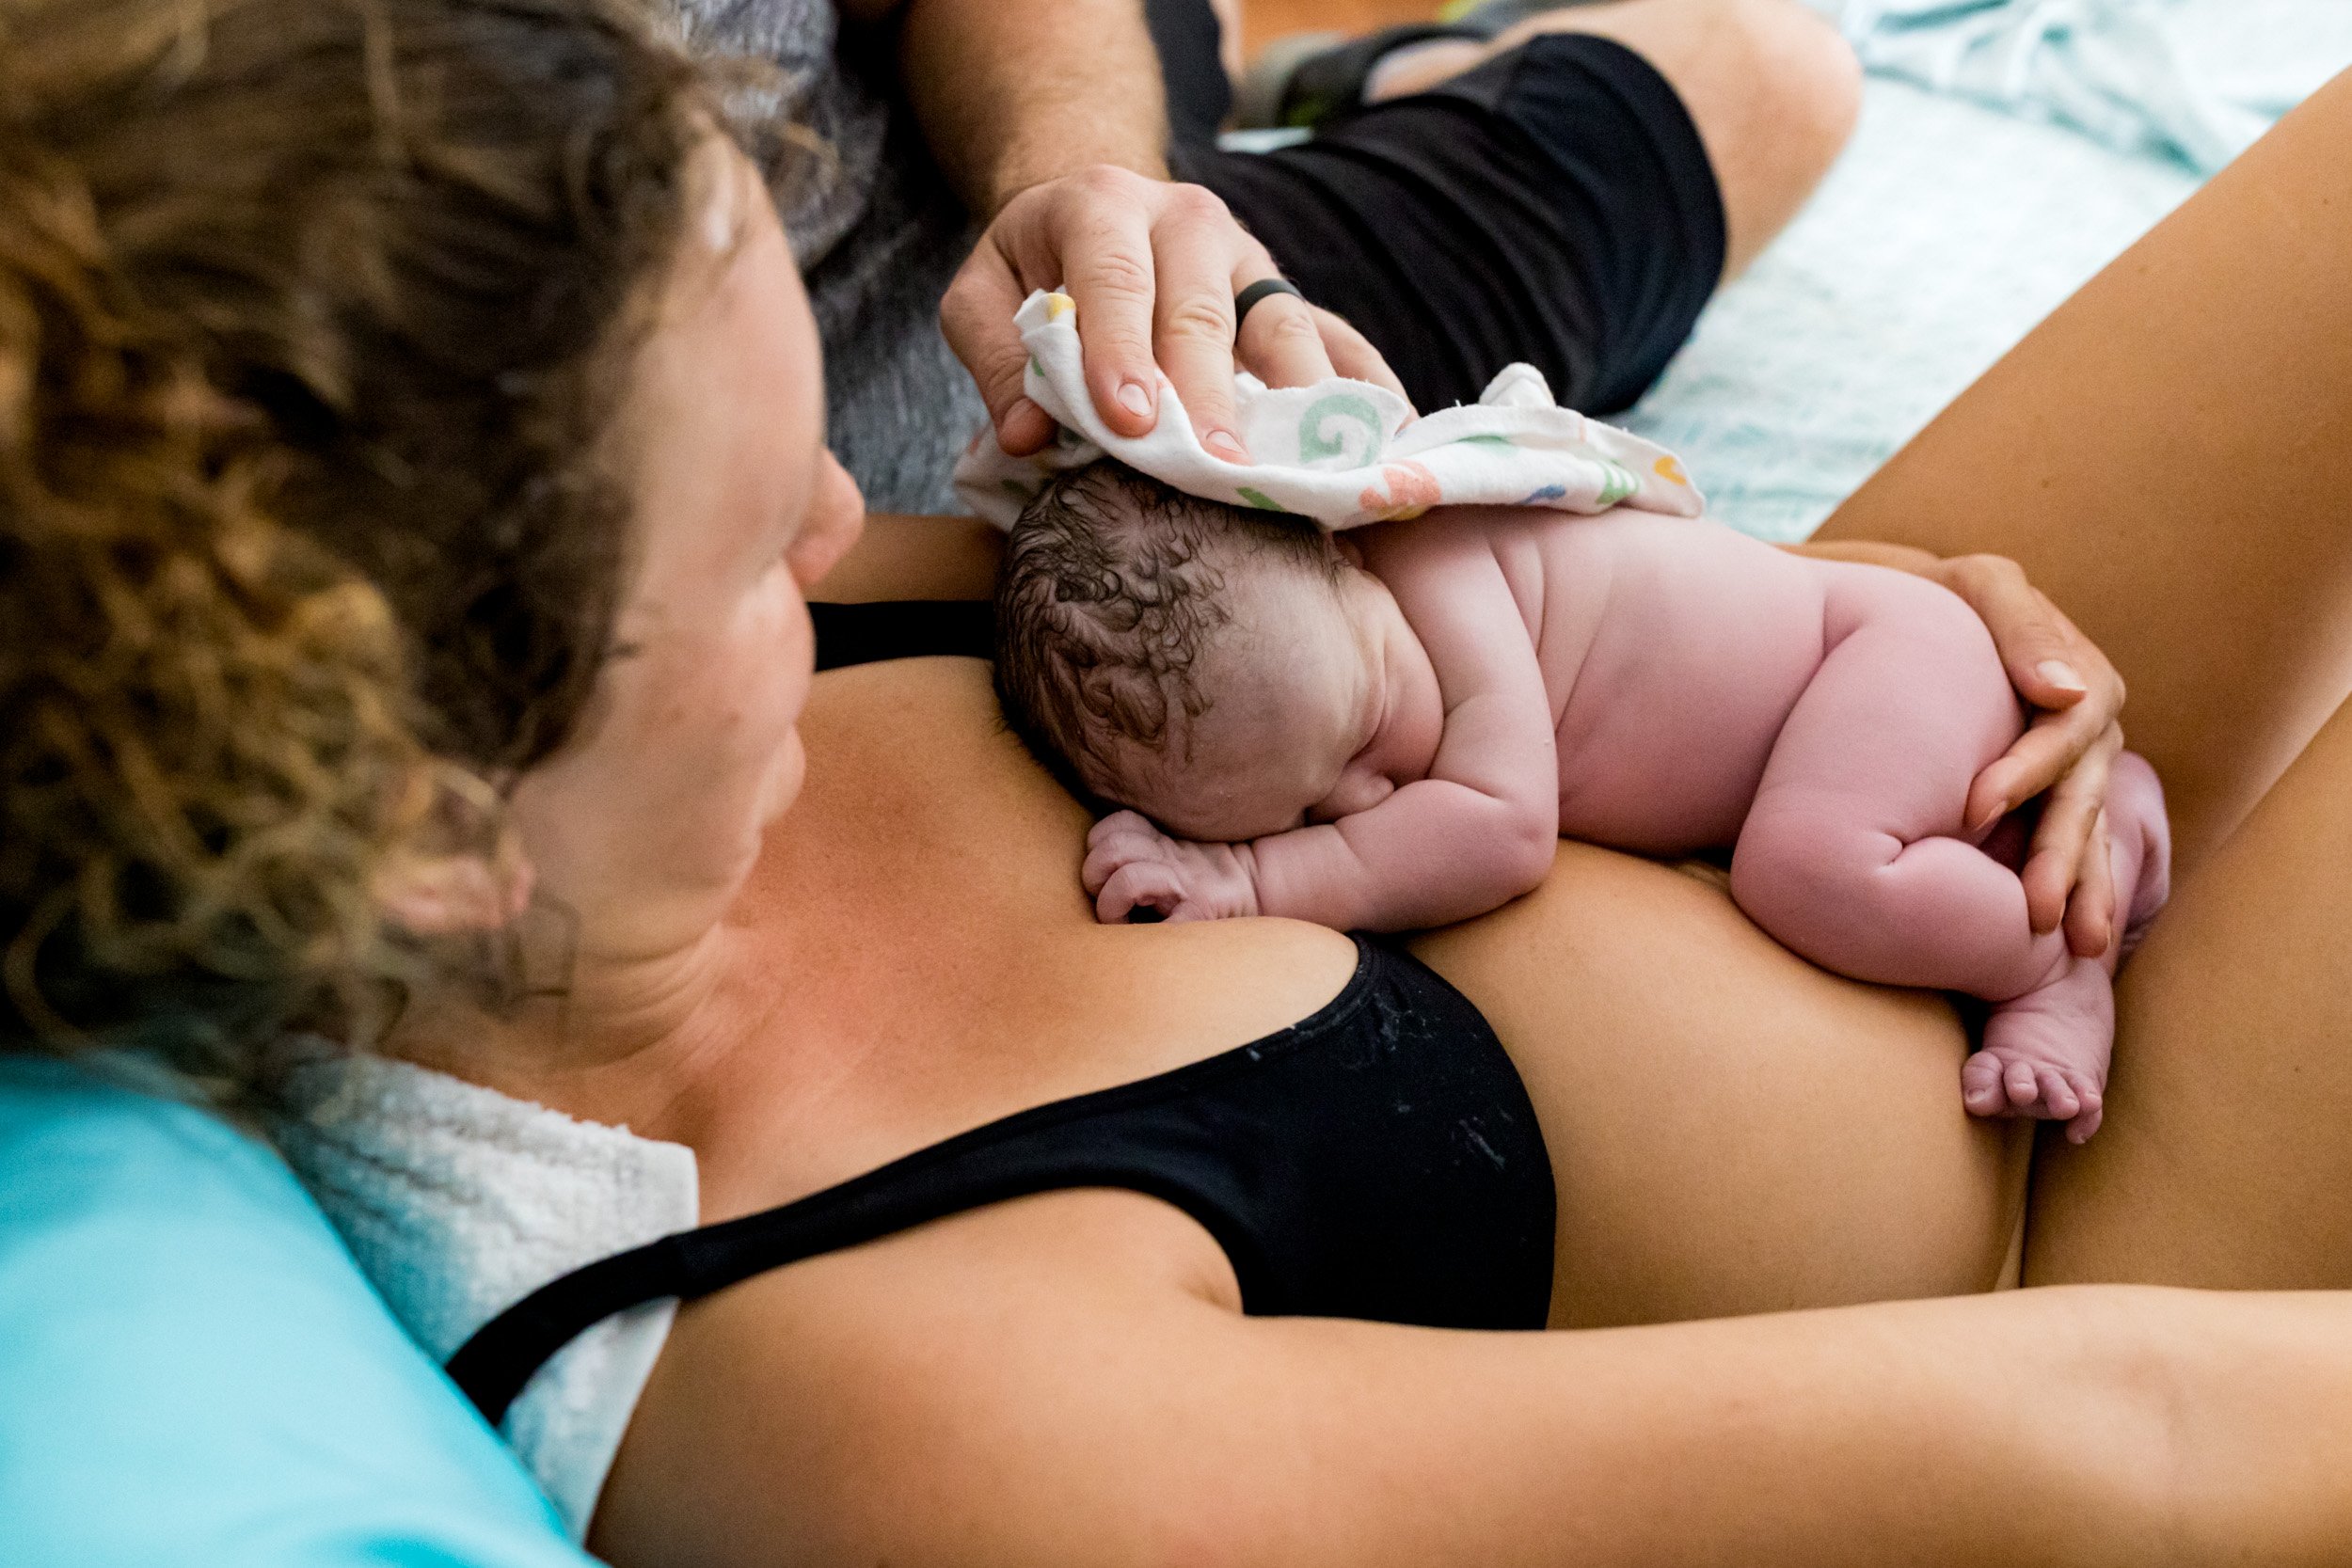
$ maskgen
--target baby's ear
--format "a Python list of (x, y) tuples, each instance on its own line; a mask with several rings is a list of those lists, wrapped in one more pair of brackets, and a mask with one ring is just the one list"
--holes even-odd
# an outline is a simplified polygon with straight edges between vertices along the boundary
[(1340, 531), (1329, 534), (1333, 546), (1341, 557), (1350, 564), (1362, 569), (1365, 563), (1361, 548), (1348, 532)]

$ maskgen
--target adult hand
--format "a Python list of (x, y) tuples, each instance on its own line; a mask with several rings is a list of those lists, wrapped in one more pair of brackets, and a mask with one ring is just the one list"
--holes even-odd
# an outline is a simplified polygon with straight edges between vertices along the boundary
[(1208, 451), (1231, 462), (1248, 461), (1235, 419), (1233, 378), (1237, 362), (1272, 387), (1305, 385), (1337, 373), (1404, 390), (1378, 353), (1340, 317), (1290, 295), (1271, 295), (1254, 306), (1237, 337), (1232, 299), (1241, 287), (1279, 274), (1264, 248), (1241, 227), (1218, 197), (1202, 187), (1159, 180), (1112, 165), (1096, 165), (1024, 190), (1003, 206), (948, 290), (940, 309), (944, 334), (979, 386), (1003, 450), (1017, 456), (1040, 450), (1054, 437), (1054, 420), (1021, 392), (1027, 355), (1011, 322), (1018, 306), (1036, 288), (1061, 289), (1077, 306), (1088, 387), (1102, 420), (1122, 436), (1140, 436), (1155, 427), (1163, 370)]
[(2022, 872), (2032, 927), (2039, 933), (2064, 924), (2071, 950), (2087, 957), (2105, 951), (2115, 931), (2117, 904), (2103, 815), (2110, 768), (2123, 742), (2118, 718), (2126, 694), (2122, 677), (2096, 646), (2005, 557), (1976, 555), (1941, 560), (1919, 571), (1959, 594), (1985, 621), (2016, 691), (2036, 710), (2024, 736), (1972, 781), (1965, 818), (1972, 831), (2046, 791), (2046, 800)]

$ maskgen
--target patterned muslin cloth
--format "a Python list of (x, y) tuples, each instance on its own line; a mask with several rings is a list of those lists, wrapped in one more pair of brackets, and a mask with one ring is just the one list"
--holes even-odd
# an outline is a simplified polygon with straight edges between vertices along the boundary
[(976, 434), (956, 467), (957, 491), (976, 514), (1008, 529), (1053, 475), (1108, 455), (1181, 491), (1206, 499), (1308, 516), (1334, 530), (1413, 516), (1438, 504), (1532, 505), (1592, 515), (1620, 504), (1671, 515), (1698, 515), (1704, 501), (1677, 458), (1665, 449), (1556, 404), (1542, 375), (1529, 364), (1511, 364), (1493, 379), (1478, 402), (1415, 418), (1406, 399), (1375, 385), (1336, 377), (1307, 388), (1271, 389), (1245, 372), (1238, 377), (1238, 432), (1253, 461), (1236, 465), (1214, 457), (1200, 445), (1174, 388), (1162, 378), (1156, 428), (1141, 438), (1118, 436), (1103, 423), (1085, 387), (1075, 305), (1066, 294), (1040, 291), (1031, 294), (1014, 317), (1030, 356), (1023, 390), (1061, 425), (1055, 442), (1032, 457), (1008, 457), (986, 426)]

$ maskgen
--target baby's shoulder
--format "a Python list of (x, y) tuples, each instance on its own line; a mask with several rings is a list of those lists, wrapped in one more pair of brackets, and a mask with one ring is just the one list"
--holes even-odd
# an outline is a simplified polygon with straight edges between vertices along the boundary
[(1535, 543), (1554, 566), (1606, 558), (1622, 563), (1725, 561), (1758, 565), (1772, 560), (1795, 560), (1777, 547), (1708, 517), (1687, 517), (1620, 507), (1597, 515), (1586, 515), (1535, 508), (1515, 508), (1511, 527)]

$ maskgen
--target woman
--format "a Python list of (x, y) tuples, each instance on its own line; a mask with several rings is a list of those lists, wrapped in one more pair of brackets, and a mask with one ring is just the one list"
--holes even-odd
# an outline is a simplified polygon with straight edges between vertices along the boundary
[[(1951, 1091), (1964, 1041), (1947, 1006), (1814, 973), (1757, 936), (1704, 880), (1574, 847), (1537, 896), (1423, 945), (1495, 1023), (1526, 1100), (1471, 1020), (1415, 968), (1282, 923), (1096, 927), (1072, 874), (1085, 816), (1000, 732), (977, 662), (898, 660), (813, 679), (805, 599), (858, 535), (857, 497), (821, 449), (815, 340), (771, 205), (679, 65), (622, 13), (548, 2), (220, 0), (203, 26), (165, 0), (79, 0), (13, 13), (0, 94), (6, 357), (7, 976), (24, 1040), (160, 1037), (193, 998), (222, 1071), (285, 1025), (335, 1032), (515, 1096), (692, 1148), (708, 1222), (798, 1200), (998, 1117), (1114, 1085), (1238, 1081), (1354, 1017), (1389, 1021), (1366, 1058), (1480, 1074), (1489, 1129), (1532, 1106), (1558, 1203), (1534, 1315), (1568, 1326), (1986, 1288), (2015, 1238), (2025, 1139), (1968, 1124)], [(1239, 1311), (1252, 1284), (1294, 1267), (1128, 1183), (1055, 1186), (755, 1274), (683, 1308), (634, 1416), (591, 1538), (614, 1561), (2106, 1561), (2323, 1559), (2352, 1533), (2352, 1303), (2333, 1296), (2058, 1291), (1571, 1334), (1494, 1333)], [(2090, 1151), (2042, 1167), (2027, 1275), (2307, 1286), (2344, 1270), (2340, 1030), (2352, 721), (2329, 720), (2352, 673), (2352, 547), (2324, 527), (2322, 451), (2352, 343), (2320, 261), (2352, 242), (2328, 150), (2352, 103), (2339, 87), (2300, 115), (1954, 409), (1841, 525), (2016, 546), (2118, 648), (2154, 719), (2135, 737), (2174, 779), (2185, 872), (2174, 911), (2127, 974), (2112, 1120)], [(2219, 441), (2278, 443), (2244, 526), (2197, 550), (2162, 373), (2201, 337)], [(2006, 523), (1935, 532), (1937, 482), (2002, 435), (2012, 453), (2058, 439), (2082, 434)], [(1388, 1275), (1444, 1295), (1442, 1214), (1423, 1213), (1349, 1284), (1361, 1300)], [(1319, 1106), (1261, 1099), (1232, 1135), (1315, 1134)], [(1491, 1161), (1529, 1214), (1525, 1127)], [(2156, 305), (2170, 332), (2153, 345), (2106, 328)], [(2226, 650), (2169, 654), (2188, 623)], [(2083, 541), (2034, 531), (2068, 504)], [(1401, 1104), (1377, 1139), (1426, 1132)]]

